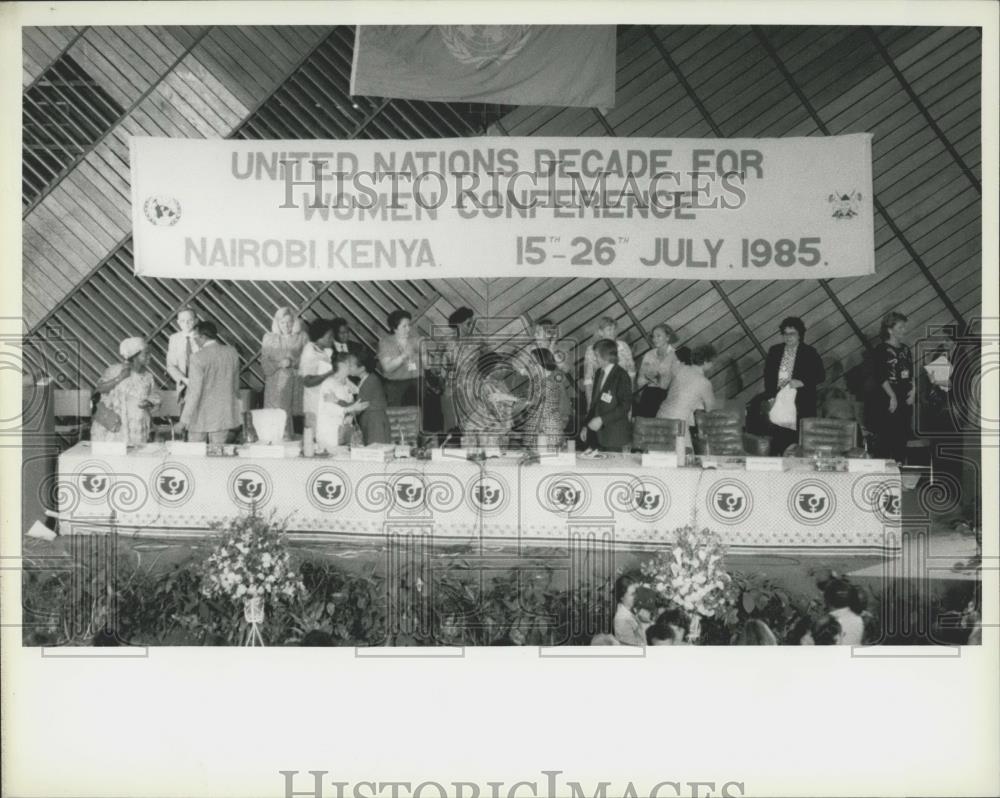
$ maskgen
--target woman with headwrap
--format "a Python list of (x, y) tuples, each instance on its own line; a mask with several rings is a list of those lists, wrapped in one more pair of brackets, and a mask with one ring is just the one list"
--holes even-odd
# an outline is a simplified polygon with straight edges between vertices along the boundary
[(291, 307), (280, 307), (273, 317), (271, 331), (262, 337), (261, 365), (265, 377), (263, 407), (283, 409), (286, 413), (286, 437), (290, 439), (293, 429), (293, 416), (303, 414), (302, 385), (298, 375), (300, 356), (308, 338)]
[(155, 389), (153, 376), (147, 367), (147, 351), (145, 339), (138, 337), (123, 339), (118, 348), (122, 361), (111, 365), (104, 372), (96, 387), (101, 396), (99, 404), (104, 407), (94, 417), (90, 437), (96, 441), (123, 441), (131, 445), (145, 444), (148, 440), (151, 428), (150, 408), (160, 405), (160, 397)]

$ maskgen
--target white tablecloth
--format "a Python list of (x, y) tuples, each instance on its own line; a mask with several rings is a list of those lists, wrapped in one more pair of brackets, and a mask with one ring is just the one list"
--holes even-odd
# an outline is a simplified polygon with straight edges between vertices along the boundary
[(80, 443), (60, 456), (57, 492), (64, 531), (93, 531), (113, 516), (120, 530), (144, 534), (200, 534), (212, 524), (252, 509), (287, 520), (290, 530), (315, 536), (383, 536), (412, 529), (445, 541), (477, 539), (507, 543), (557, 546), (580, 536), (622, 545), (653, 546), (669, 541), (671, 531), (690, 522), (717, 530), (731, 548), (739, 550), (896, 553), (900, 545), (900, 486), (898, 470), (864, 474), (802, 470), (763, 472), (741, 469), (643, 468), (638, 457), (615, 456), (570, 467), (539, 463), (400, 460), (385, 464), (323, 458), (255, 459), (244, 457), (171, 457), (163, 449), (113, 457), (94, 457), (88, 443)]

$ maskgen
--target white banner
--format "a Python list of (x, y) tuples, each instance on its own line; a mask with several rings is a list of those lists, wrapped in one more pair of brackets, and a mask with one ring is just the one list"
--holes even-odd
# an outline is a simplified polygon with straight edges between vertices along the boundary
[(819, 279), (874, 273), (874, 245), (870, 133), (843, 136), (775, 139), (519, 138), (494, 137), (411, 141), (252, 141), (131, 138), (134, 255), (137, 275), (168, 278), (270, 280), (356, 280), (539, 276), (740, 280)]

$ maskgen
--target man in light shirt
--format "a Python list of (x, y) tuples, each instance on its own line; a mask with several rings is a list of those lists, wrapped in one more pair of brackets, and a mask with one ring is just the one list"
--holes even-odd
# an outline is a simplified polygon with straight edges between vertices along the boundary
[(182, 307), (177, 314), (176, 323), (179, 330), (169, 336), (166, 360), (167, 372), (175, 382), (178, 392), (178, 401), (182, 402), (188, 382), (188, 372), (190, 355), (198, 351), (198, 346), (194, 332), (196, 324), (198, 320), (195, 311), (189, 307)]

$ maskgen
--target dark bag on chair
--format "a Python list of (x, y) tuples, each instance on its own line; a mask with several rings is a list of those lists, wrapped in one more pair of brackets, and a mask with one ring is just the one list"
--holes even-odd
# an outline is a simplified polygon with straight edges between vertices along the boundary
[(655, 418), (662, 403), (667, 395), (667, 390), (662, 389), (655, 386), (646, 385), (633, 395), (633, 416), (641, 418)]

